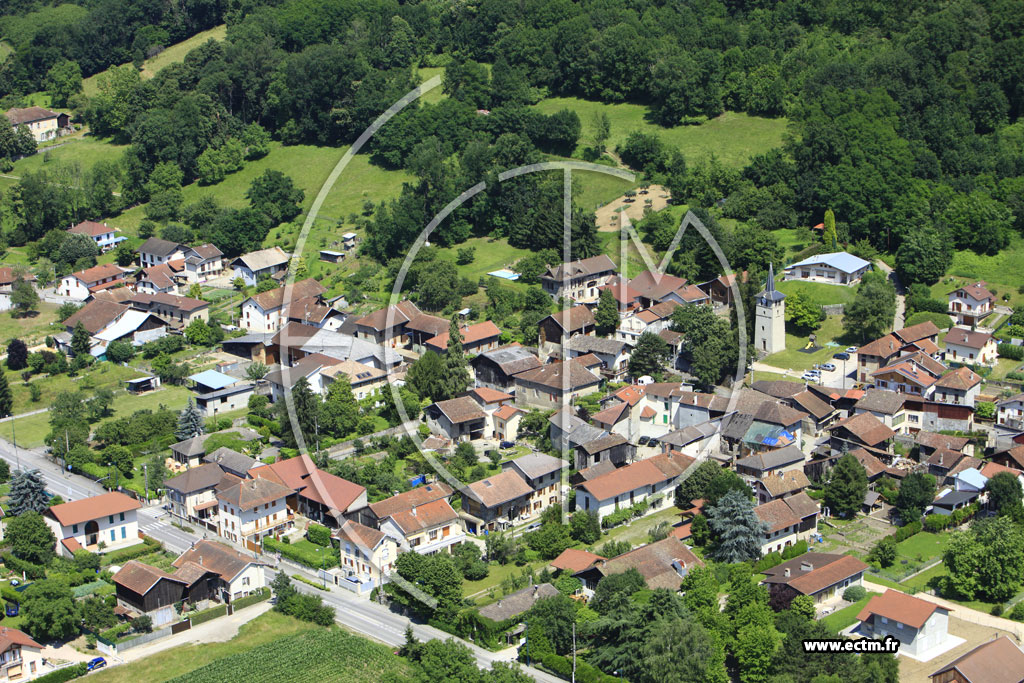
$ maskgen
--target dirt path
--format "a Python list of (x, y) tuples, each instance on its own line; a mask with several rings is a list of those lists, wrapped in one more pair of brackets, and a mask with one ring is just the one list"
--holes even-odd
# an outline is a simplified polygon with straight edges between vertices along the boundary
[(650, 199), (652, 203), (651, 207), (653, 211), (659, 211), (667, 206), (670, 195), (669, 191), (661, 185), (650, 185), (647, 190), (648, 194), (641, 194), (642, 190), (638, 189), (635, 197), (621, 196), (596, 211), (596, 222), (599, 232), (615, 232), (620, 230), (619, 212), (624, 209), (633, 225), (642, 219), (646, 200)]

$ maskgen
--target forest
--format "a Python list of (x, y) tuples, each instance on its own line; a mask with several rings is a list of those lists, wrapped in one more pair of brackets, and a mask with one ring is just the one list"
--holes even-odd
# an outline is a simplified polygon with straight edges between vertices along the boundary
[[(94, 132), (129, 145), (119, 170), (124, 203), (146, 202), (162, 189), (151, 177), (160, 164), (176, 165), (185, 184), (209, 172), (211, 156), (267, 135), (289, 144), (345, 145), (416, 82), (417, 68), (444, 67), (444, 100), (414, 105), (395, 118), (370, 144), (374, 163), (414, 174), (399, 197), (363, 219), (370, 235), (364, 253), (382, 262), (404, 252), (424, 224), (458, 192), (503, 168), (567, 154), (586, 141), (585, 156), (609, 163), (601, 139), (581, 141), (581, 121), (573, 110), (542, 115), (530, 106), (554, 95), (644, 104), (650, 121), (663, 125), (698, 124), (727, 110), (788, 119), (784, 147), (754, 157), (744, 169), (730, 169), (711, 159), (688, 159), (653, 136), (635, 132), (614, 151), (626, 164), (671, 188), (674, 202), (709, 207), (758, 231), (817, 224), (826, 208), (834, 209), (839, 240), (893, 256), (907, 282), (933, 282), (945, 273), (955, 248), (995, 254), (1024, 228), (1024, 126), (1018, 121), (1024, 104), (1024, 4), (1015, 0), (979, 0), (847, 3), (836, 0), (693, 2), (586, 0), (481, 1), (460, 3), (329, 0), (191, 0), (175, 4), (142, 0), (87, 0), (59, 5), (38, 0), (5, 2), (0, 27), (11, 51), (0, 68), (0, 92), (7, 107), (36, 90), (62, 95)], [(561, 228), (559, 180), (551, 174), (497, 184), (453, 215), (434, 235), (440, 245), (453, 245), (473, 235), (504, 236), (513, 246), (556, 247)], [(92, 96), (75, 89), (77, 79), (145, 56), (219, 22), (227, 22), (227, 40), (207, 42), (147, 81), (130, 65), (106, 72)], [(37, 239), (79, 210), (75, 206), (47, 206), (15, 240)], [(573, 216), (575, 254), (585, 257), (596, 250), (592, 217), (578, 209)], [(694, 248), (679, 251), (676, 272), (694, 274)], [(183, 218), (182, 208), (172, 206), (162, 217)]]

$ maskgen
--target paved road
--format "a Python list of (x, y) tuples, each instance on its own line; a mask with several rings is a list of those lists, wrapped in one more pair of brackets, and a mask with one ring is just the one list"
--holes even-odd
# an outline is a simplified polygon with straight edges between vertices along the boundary
[(898, 330), (903, 328), (905, 324), (905, 294), (906, 290), (898, 276), (891, 267), (879, 259), (875, 264), (877, 268), (886, 274), (888, 278), (894, 285), (896, 292), (896, 306), (894, 318), (893, 330)]
[[(336, 609), (336, 622), (354, 631), (392, 646), (404, 644), (406, 626), (410, 624), (409, 619), (339, 588), (331, 587), (328, 592), (318, 590), (301, 582), (295, 582), (296, 589), (319, 596)], [(82, 476), (63, 472), (38, 449), (14, 448), (10, 442), (0, 439), (0, 456), (14, 467), (38, 469), (49, 491), (69, 501), (100, 494), (106, 492), (100, 484)], [(162, 542), (171, 551), (182, 552), (204, 537), (202, 533), (188, 533), (170, 524), (170, 517), (162, 508), (155, 506), (141, 509), (138, 514), (139, 527), (146, 534)], [(508, 659), (508, 654), (491, 652), (462, 640), (472, 650), (479, 666), (488, 670), (493, 662)], [(415, 636), (420, 640), (447, 639), (453, 636), (430, 626), (412, 623)], [(563, 680), (533, 668), (526, 668), (527, 672), (536, 680), (545, 683), (554, 683)], [(315, 573), (288, 569), (289, 574), (300, 573), (311, 579), (316, 579)], [(268, 569), (267, 579), (271, 581), (276, 572)], [(218, 541), (227, 543), (223, 538)]]

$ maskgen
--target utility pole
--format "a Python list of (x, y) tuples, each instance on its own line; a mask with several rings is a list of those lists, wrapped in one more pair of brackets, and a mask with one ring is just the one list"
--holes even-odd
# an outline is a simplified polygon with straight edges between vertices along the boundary
[(145, 479), (145, 496), (148, 503), (148, 464), (143, 464)]
[(18, 471), (21, 471), (20, 462), (20, 457), (18, 451), (16, 440), (16, 432), (15, 427), (16, 423), (16, 419), (11, 419), (12, 433), (12, 439), (16, 458), (17, 468)]

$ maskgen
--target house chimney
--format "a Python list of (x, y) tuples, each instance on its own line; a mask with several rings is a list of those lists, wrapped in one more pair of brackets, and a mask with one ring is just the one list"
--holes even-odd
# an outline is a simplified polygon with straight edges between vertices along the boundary
[(538, 585), (534, 584), (533, 587), (533, 596), (536, 597), (538, 593), (539, 587)]
[(788, 578), (791, 575), (791, 571), (788, 567), (784, 569), (784, 576)]
[(805, 572), (812, 571), (814, 567), (812, 563), (805, 561), (801, 563), (800, 569)]
[(416, 516), (416, 505), (412, 506), (411, 511), (412, 516)]

